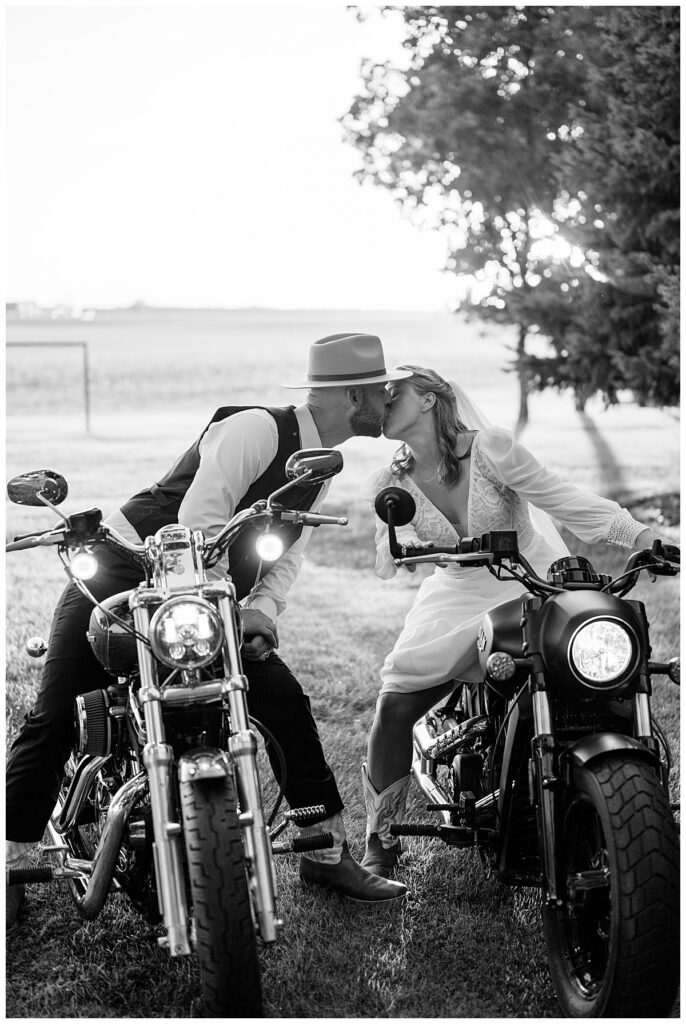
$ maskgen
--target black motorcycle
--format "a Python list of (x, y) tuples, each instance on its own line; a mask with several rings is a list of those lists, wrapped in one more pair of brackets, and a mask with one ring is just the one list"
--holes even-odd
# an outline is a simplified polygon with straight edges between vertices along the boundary
[[(254, 1017), (263, 1015), (257, 942), (275, 943), (283, 924), (278, 909), (274, 855), (332, 846), (331, 833), (288, 839), (282, 834), (290, 823), (305, 826), (326, 818), (324, 806), (292, 809), (276, 820), (286, 781), (286, 767), (276, 739), (247, 712), (247, 681), (242, 665), (243, 622), (231, 579), (209, 580), (207, 573), (245, 530), (252, 530), (256, 549), (263, 562), (275, 561), (283, 549), (278, 527), (345, 525), (347, 519), (288, 509), (282, 504), (292, 487), (317, 485), (340, 471), (344, 462), (338, 451), (314, 449), (294, 453), (286, 464), (287, 483), (267, 499), (237, 513), (213, 539), (175, 523), (164, 527), (141, 544), (132, 544), (103, 522), (99, 508), (64, 516), (56, 507), (68, 495), (66, 479), (49, 469), (24, 474), (8, 482), (8, 497), (17, 504), (49, 507), (63, 517), (54, 528), (16, 539), (5, 547), (7, 551), (55, 546), (71, 581), (94, 603), (88, 635), (93, 652), (112, 678), (111, 685), (81, 694), (76, 701), (73, 746), (44, 848), (58, 863), (8, 871), (8, 884), (65, 881), (81, 917), (97, 918), (111, 893), (124, 893), (147, 920), (164, 928), (158, 942), (173, 957), (197, 954), (205, 1017)], [(98, 571), (97, 550), (106, 546), (138, 562), (144, 581), (137, 587), (98, 603), (86, 583)], [(280, 789), (271, 808), (264, 805), (258, 760), (260, 731), (281, 757)], [(48, 649), (39, 637), (27, 644), (28, 653), (38, 657)]]
[(457, 681), (448, 701), (419, 720), (413, 728), (413, 776), (439, 821), (390, 826), (395, 835), (436, 837), (451, 846), (476, 849), (486, 871), (508, 885), (539, 888), (550, 972), (563, 1012), (570, 1017), (660, 1017), (671, 1013), (679, 982), (679, 861), (677, 828), (667, 792), (672, 753), (650, 709), (651, 675), (665, 674), (679, 684), (679, 658), (663, 664), (651, 661), (648, 618), (643, 603), (625, 598), (643, 571), (656, 576), (678, 573), (679, 549), (659, 542), (630, 556), (623, 572), (615, 578), (597, 572), (586, 558), (569, 556), (554, 562), (543, 581), (519, 552), (516, 531), (501, 531), (462, 540), (453, 547), (398, 545), (395, 528), (410, 522), (416, 512), (412, 496), (399, 487), (389, 487), (376, 496), (376, 512), (388, 525), (390, 550), (398, 565), (430, 563), (482, 566), (499, 580), (520, 580), (527, 593), (497, 606), (484, 616), (477, 642), (481, 678), (475, 683)]

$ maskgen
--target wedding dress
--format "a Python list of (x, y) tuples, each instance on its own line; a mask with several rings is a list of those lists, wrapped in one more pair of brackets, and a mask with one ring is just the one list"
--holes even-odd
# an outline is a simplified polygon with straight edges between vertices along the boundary
[[(410, 524), (396, 531), (401, 544), (455, 544), (462, 534), (476, 537), (493, 530), (518, 530), (520, 552), (544, 579), (550, 563), (568, 552), (555, 530), (539, 532), (529, 504), (553, 517), (584, 542), (605, 542), (632, 549), (637, 536), (646, 528), (615, 502), (581, 490), (546, 468), (508, 431), (495, 426), (479, 430), (474, 437), (469, 464), (468, 519), (463, 528), (448, 521), (408, 474), (394, 475), (388, 466), (379, 468), (367, 477), (362, 488), (373, 509), (374, 496), (387, 485), (408, 489), (416, 504), (416, 513)], [(397, 641), (381, 669), (382, 691), (407, 692), (433, 687), (454, 678), (473, 679), (478, 671), (476, 640), (484, 612), (521, 594), (524, 588), (517, 581), (499, 582), (484, 568), (470, 568), (450, 565), (438, 568), (422, 582)], [(398, 572), (389, 551), (387, 526), (376, 516), (376, 573), (385, 580)]]

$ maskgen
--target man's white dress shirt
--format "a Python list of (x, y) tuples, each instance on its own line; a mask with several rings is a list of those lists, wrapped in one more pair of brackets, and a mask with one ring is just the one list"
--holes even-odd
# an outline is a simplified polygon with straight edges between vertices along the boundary
[[(201, 530), (206, 538), (214, 537), (232, 517), (236, 508), (253, 483), (265, 472), (275, 457), (278, 449), (278, 432), (275, 420), (267, 411), (259, 409), (247, 409), (210, 425), (200, 441), (200, 465), (179, 507), (178, 522), (194, 530)], [(300, 537), (256, 585), (244, 601), (244, 605), (261, 611), (272, 620), (286, 608), (285, 597), (300, 571), (306, 546), (312, 534), (312, 527), (304, 527)], [(321, 441), (309, 407), (303, 404), (294, 411), (300, 429), (300, 448), (322, 448)], [(140, 543), (142, 539), (119, 509), (104, 521), (134, 543)], [(223, 577), (230, 568), (230, 557), (226, 557), (207, 574), (213, 578)], [(315, 512), (321, 507), (330, 485), (327, 480), (309, 511)]]

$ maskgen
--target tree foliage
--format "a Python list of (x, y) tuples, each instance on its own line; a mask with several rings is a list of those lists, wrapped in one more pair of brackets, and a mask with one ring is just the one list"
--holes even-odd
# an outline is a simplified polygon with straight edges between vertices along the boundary
[[(661, 365), (673, 369), (677, 246), (671, 245), (666, 259), (658, 228), (676, 230), (674, 180), (656, 182), (654, 173), (676, 168), (673, 91), (679, 79), (670, 63), (676, 45), (668, 30), (679, 10), (672, 8), (512, 7), (393, 7), (404, 18), (406, 62), (403, 67), (365, 62), (361, 89), (343, 120), (348, 137), (359, 149), (363, 160), (359, 177), (388, 188), (406, 210), (441, 230), (450, 242), (449, 268), (472, 281), (466, 303), (479, 316), (518, 326), (517, 364), (522, 390), (520, 422), (527, 420), (526, 395), (530, 385), (574, 388), (580, 404), (598, 389), (612, 402), (622, 387), (631, 387), (642, 400), (671, 400)], [(560, 224), (576, 246), (568, 263), (553, 262), (541, 236)], [(526, 339), (537, 331), (551, 339), (555, 355), (545, 361), (527, 356)], [(648, 368), (654, 380), (646, 391)], [(662, 133), (658, 147), (651, 138)]]
[(589, 64), (584, 104), (572, 107), (578, 137), (560, 155), (557, 176), (561, 194), (568, 199), (568, 215), (563, 221), (566, 235), (592, 257), (593, 275), (567, 276), (568, 298), (561, 316), (552, 306), (541, 310), (538, 327), (551, 338), (556, 356), (529, 363), (538, 385), (572, 386), (580, 398), (599, 389), (612, 402), (620, 390), (629, 388), (640, 403), (675, 405), (679, 399), (679, 47), (679, 9), (667, 7), (606, 7), (598, 20), (600, 46), (594, 62)]

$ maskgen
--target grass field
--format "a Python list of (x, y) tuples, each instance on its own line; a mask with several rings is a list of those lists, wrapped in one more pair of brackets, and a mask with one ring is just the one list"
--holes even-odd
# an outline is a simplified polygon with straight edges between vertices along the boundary
[[(538, 912), (529, 894), (506, 889), (482, 876), (475, 857), (421, 840), (408, 840), (399, 877), (411, 888), (407, 902), (394, 910), (358, 909), (332, 896), (304, 891), (297, 878), (297, 859), (277, 861), (284, 934), (276, 946), (261, 953), (266, 1016), (278, 1018), (462, 1018), (557, 1017), (559, 1010), (550, 985)], [(346, 468), (331, 490), (329, 510), (348, 514), (350, 527), (316, 531), (305, 566), (280, 622), (281, 652), (310, 694), (327, 753), (346, 803), (345, 818), (354, 855), (362, 855), (364, 825), (359, 772), (376, 697), (379, 667), (399, 630), (421, 575), (382, 582), (373, 575), (372, 520), (358, 493), (363, 474), (388, 457), (389, 443), (358, 439), (343, 446)], [(33, 889), (7, 945), (7, 1016), (11, 1018), (192, 1018), (199, 984), (194, 960), (173, 962), (156, 947), (156, 938), (118, 896), (110, 900), (98, 921), (81, 922), (63, 889), (55, 885)], [(133, 395), (124, 417), (105, 407), (95, 418), (92, 436), (85, 437), (75, 417), (50, 416), (50, 430), (41, 430), (40, 407), (27, 422), (18, 409), (8, 422), (7, 475), (48, 464), (64, 472), (71, 485), (68, 510), (99, 504), (107, 511), (160, 471), (190, 441), (203, 420), (166, 410), (142, 411)], [(534, 402), (534, 422), (523, 440), (547, 462), (585, 486), (643, 502), (646, 515), (659, 514), (660, 496), (677, 490), (678, 434), (667, 414), (625, 407), (580, 419), (565, 400), (545, 395)], [(47, 633), (52, 610), (65, 578), (55, 555), (44, 551), (16, 553), (7, 559), (7, 731), (11, 740), (35, 692), (41, 668), (23, 653), (27, 637)], [(680, 591), (675, 580), (642, 583), (633, 596), (645, 601), (651, 621), (654, 659), (665, 659), (678, 652)], [(667, 680), (656, 678), (653, 707), (673, 747), (672, 796), (678, 801), (679, 692)], [(7, 536), (50, 525), (50, 513), (7, 506)], [(614, 549), (573, 545), (604, 571), (618, 572), (624, 556)], [(421, 801), (413, 796), (408, 818), (424, 818)]]

